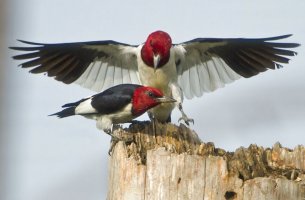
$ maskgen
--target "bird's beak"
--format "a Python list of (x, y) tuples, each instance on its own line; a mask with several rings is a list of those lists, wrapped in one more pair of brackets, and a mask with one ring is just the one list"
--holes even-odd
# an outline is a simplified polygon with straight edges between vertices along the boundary
[(160, 55), (158, 54), (153, 56), (153, 57), (154, 70), (155, 72), (157, 68), (160, 61)]
[(156, 98), (156, 101), (159, 103), (172, 103), (176, 102), (176, 100), (172, 98), (168, 97), (159, 97), (161, 98)]

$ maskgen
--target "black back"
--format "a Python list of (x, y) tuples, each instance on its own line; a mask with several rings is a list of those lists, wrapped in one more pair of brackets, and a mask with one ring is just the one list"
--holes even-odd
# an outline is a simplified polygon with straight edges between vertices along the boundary
[(133, 84), (121, 84), (116, 86), (115, 86), (108, 89), (100, 93), (93, 96), (91, 104), (100, 114), (104, 114), (115, 113), (115, 112), (120, 110), (132, 101), (133, 94), (136, 89), (143, 86), (139, 85)]

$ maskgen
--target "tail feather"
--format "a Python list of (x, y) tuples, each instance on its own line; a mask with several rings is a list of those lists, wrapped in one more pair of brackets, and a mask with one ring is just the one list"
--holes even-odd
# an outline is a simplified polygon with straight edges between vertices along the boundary
[(76, 102), (70, 103), (68, 103), (62, 106), (63, 108), (68, 107), (76, 107), (77, 106), (82, 102), (90, 98), (85, 98), (83, 99), (82, 99)]
[(75, 107), (70, 107), (68, 108), (62, 110), (62, 111), (49, 115), (50, 116), (57, 116), (58, 118), (62, 118), (71, 116), (75, 115)]

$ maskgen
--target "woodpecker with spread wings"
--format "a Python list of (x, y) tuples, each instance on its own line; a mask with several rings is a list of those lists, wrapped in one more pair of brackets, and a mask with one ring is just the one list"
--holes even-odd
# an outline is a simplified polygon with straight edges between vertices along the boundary
[(289, 61), (289, 57), (297, 54), (290, 49), (300, 46), (296, 43), (277, 42), (292, 35), (284, 35), (275, 37), (251, 39), (243, 38), (199, 38), (178, 44), (173, 44), (170, 35), (163, 31), (157, 31), (150, 34), (145, 42), (139, 45), (130, 45), (110, 40), (70, 43), (49, 44), (19, 41), (30, 46), (20, 47), (11, 47), (11, 49), (27, 52), (25, 54), (17, 55), (12, 58), (19, 60), (31, 59), (21, 64), (21, 68), (31, 68), (30, 73), (44, 73), (66, 84), (75, 83), (95, 91), (101, 91), (115, 85), (126, 83), (140, 84), (160, 89), (165, 95), (174, 98), (178, 102), (158, 105), (149, 111), (154, 118), (162, 122), (170, 122), (172, 111), (177, 106), (182, 114), (181, 118), (187, 124), (194, 121), (186, 116), (182, 108), (183, 97), (189, 98), (202, 96), (203, 93), (213, 91), (242, 77), (248, 78), (270, 69), (280, 68)]

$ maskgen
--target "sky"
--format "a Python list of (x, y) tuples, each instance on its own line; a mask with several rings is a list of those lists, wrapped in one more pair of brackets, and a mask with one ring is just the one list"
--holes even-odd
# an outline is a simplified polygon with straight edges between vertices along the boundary
[[(17, 66), (21, 63), (10, 58), (17, 53), (4, 48), (4, 54), (7, 59), (3, 60), (4, 69), (1, 99), (2, 118), (1, 136), (2, 154), (0, 162), (3, 163), (5, 177), (0, 195), (1, 199), (10, 200), (18, 199), (35, 200), (88, 199), (92, 200), (105, 199), (107, 191), (108, 152), (110, 139), (108, 135), (96, 129), (95, 122), (78, 116), (59, 120), (48, 115), (60, 110), (61, 105), (81, 99), (95, 93), (76, 85), (66, 85), (43, 75), (34, 75)], [(123, 43), (138, 44), (144, 42), (149, 33), (162, 29), (170, 34), (174, 43), (178, 43), (200, 37), (218, 37), (222, 38), (235, 37), (266, 37), (287, 34), (295, 34), (284, 41), (305, 44), (305, 28), (304, 17), (305, 1), (259, 1), (164, 1), (160, 0), (150, 1), (112, 1), (94, 0), (84, 1), (62, 0), (11, 0), (7, 2), (5, 32), (7, 36), (5, 40), (6, 47), (19, 45), (16, 38), (35, 42), (54, 43), (87, 41), (112, 39)], [(190, 126), (204, 142), (213, 142), (218, 147), (231, 151), (241, 146), (248, 146), (253, 143), (260, 146), (269, 147), (278, 142), (287, 147), (292, 148), (305, 142), (305, 49), (304, 45), (296, 49), (298, 56), (292, 58), (289, 64), (279, 70), (269, 71), (249, 79), (241, 79), (213, 92), (191, 100), (184, 100), (184, 109), (188, 116), (195, 119), (195, 124)], [(180, 114), (176, 109), (171, 120), (176, 124)], [(148, 119), (145, 114), (140, 120)]]

